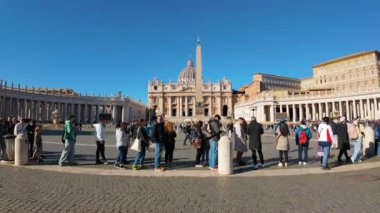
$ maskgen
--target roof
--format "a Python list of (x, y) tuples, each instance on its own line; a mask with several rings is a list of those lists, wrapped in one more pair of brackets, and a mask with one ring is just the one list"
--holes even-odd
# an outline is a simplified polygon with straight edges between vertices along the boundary
[(259, 73), (254, 73), (257, 74), (265, 76), (269, 76), (279, 78), (290, 79), (291, 80), (300, 81), (300, 79), (296, 78), (289, 77), (285, 76), (275, 75), (271, 74)]
[(361, 56), (369, 54), (375, 53), (379, 55), (379, 52), (376, 50), (372, 50), (368, 51), (364, 51), (356, 53), (341, 57), (335, 59), (329, 60), (320, 64), (313, 66), (313, 68), (330, 64), (345, 60), (350, 59)]

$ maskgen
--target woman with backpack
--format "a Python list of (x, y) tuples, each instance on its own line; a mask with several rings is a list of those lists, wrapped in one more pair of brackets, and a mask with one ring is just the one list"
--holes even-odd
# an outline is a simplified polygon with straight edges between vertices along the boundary
[(201, 158), (206, 148), (206, 141), (203, 134), (202, 129), (203, 123), (202, 121), (198, 121), (194, 126), (194, 137), (193, 146), (196, 150), (196, 158), (195, 167), (200, 168), (205, 166), (201, 164)]
[[(306, 122), (307, 121), (303, 120), (301, 121), (301, 125), (296, 129), (295, 136), (296, 145), (298, 146), (298, 153), (299, 165), (301, 165), (306, 166), (308, 161), (308, 152), (309, 142), (312, 137), (312, 133), (310, 129), (306, 126)], [(303, 157), (302, 159), (302, 155), (303, 153)]]
[(353, 123), (348, 126), (348, 132), (350, 139), (352, 142), (354, 146), (354, 151), (351, 157), (351, 161), (352, 163), (361, 162), (360, 158), (360, 154), (363, 136), (364, 134), (364, 130), (363, 126), (359, 123), (359, 119), (357, 119), (353, 121)]
[(322, 169), (326, 170), (330, 170), (330, 168), (328, 165), (328, 159), (330, 152), (330, 148), (333, 142), (333, 132), (331, 127), (329, 124), (329, 118), (324, 116), (323, 121), (319, 126), (318, 129), (318, 143), (320, 147), (322, 147), (323, 152), (322, 165)]
[[(287, 167), (288, 165), (288, 152), (290, 148), (289, 140), (288, 138), (289, 134), (290, 134), (288, 125), (286, 124), (285, 119), (281, 119), (279, 125), (278, 123), (277, 127), (275, 131), (275, 135), (277, 140), (276, 150), (280, 151), (279, 152), (279, 161), (278, 166), (280, 167), (284, 166)], [(285, 161), (283, 158), (285, 155)]]

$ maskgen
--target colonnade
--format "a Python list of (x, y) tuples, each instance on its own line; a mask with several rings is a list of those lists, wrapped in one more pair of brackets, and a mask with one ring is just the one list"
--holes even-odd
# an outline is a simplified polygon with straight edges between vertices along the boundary
[(297, 122), (303, 119), (316, 121), (320, 120), (324, 117), (335, 117), (344, 116), (349, 120), (359, 117), (362, 119), (375, 120), (380, 119), (380, 94), (374, 94), (372, 95), (368, 95), (348, 97), (343, 98), (325, 99), (321, 98), (318, 100), (284, 100), (260, 102), (248, 106), (250, 110), (245, 110), (245, 113), (238, 107), (234, 109), (238, 111), (235, 116), (244, 117), (248, 119), (253, 115), (256, 116), (259, 121), (264, 122), (276, 122), (281, 116), (292, 122)]
[(89, 96), (51, 95), (41, 94), (20, 89), (9, 88), (2, 86), (0, 88), (0, 117), (6, 118), (7, 116), (11, 116), (31, 119), (46, 122), (53, 122), (53, 115), (63, 121), (70, 115), (74, 115), (77, 121), (82, 121), (85, 123), (91, 123), (99, 119), (101, 113), (110, 114), (113, 121), (123, 121), (128, 122), (132, 120), (145, 119), (146, 107), (142, 104), (123, 97), (112, 97), (114, 98), (104, 97)]

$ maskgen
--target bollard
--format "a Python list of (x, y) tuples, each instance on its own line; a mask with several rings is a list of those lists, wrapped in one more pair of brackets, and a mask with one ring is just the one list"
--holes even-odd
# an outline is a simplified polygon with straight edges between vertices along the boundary
[(15, 136), (10, 134), (6, 135), (5, 134), (4, 138), (6, 154), (5, 159), (3, 159), (3, 162), (12, 161), (14, 161), (15, 153)]
[(15, 139), (15, 165), (18, 166), (27, 164), (28, 160), (28, 146), (26, 138), (23, 134), (19, 134)]
[(231, 175), (233, 172), (233, 167), (232, 148), (232, 142), (228, 136), (226, 135), (224, 136), (222, 136), (218, 143), (218, 171), (220, 175)]

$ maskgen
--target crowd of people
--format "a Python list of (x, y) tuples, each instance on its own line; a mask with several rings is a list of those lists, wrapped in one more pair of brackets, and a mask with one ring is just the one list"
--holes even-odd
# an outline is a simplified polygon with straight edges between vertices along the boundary
[[(195, 159), (194, 166), (198, 168), (208, 166), (210, 170), (218, 170), (218, 143), (222, 134), (228, 134), (234, 144), (233, 148), (236, 153), (234, 164), (237, 167), (248, 164), (242, 160), (245, 152), (251, 151), (252, 157), (252, 169), (265, 168), (264, 157), (261, 138), (264, 133), (264, 127), (253, 116), (248, 124), (243, 117), (236, 119), (235, 123), (230, 123), (223, 128), (220, 115), (216, 115), (206, 122), (188, 122), (178, 125), (169, 121), (165, 121), (163, 116), (158, 116), (148, 123), (143, 119), (129, 123), (123, 122), (117, 123), (115, 132), (117, 155), (114, 167), (119, 168), (126, 168), (128, 152), (129, 149), (134, 149), (137, 153), (131, 167), (134, 170), (146, 169), (144, 162), (146, 153), (153, 142), (154, 146), (154, 167), (156, 172), (161, 172), (172, 165), (177, 134), (180, 130), (186, 135), (182, 145), (186, 146), (188, 141), (195, 150)], [(314, 134), (318, 142), (318, 150), (317, 154), (321, 159), (321, 167), (326, 170), (330, 170), (329, 161), (331, 149), (339, 149), (337, 160), (338, 164), (353, 163), (359, 163), (364, 159), (376, 155), (380, 156), (380, 122), (363, 121), (357, 118), (349, 122), (343, 117), (332, 119), (326, 117), (320, 122), (312, 122), (303, 120), (298, 124), (287, 124), (286, 119), (280, 119), (277, 124), (265, 126), (267, 132), (273, 131), (275, 143), (275, 148), (278, 152), (278, 167), (288, 167), (291, 135), (294, 135), (294, 142), (298, 148), (298, 165), (306, 166), (309, 162), (309, 147)], [(29, 158), (38, 162), (43, 162), (44, 157), (42, 147), (42, 139), (41, 135), (42, 125), (37, 125), (32, 119), (19, 119), (9, 116), (7, 120), (0, 118), (0, 150), (2, 159), (6, 158), (4, 136), (8, 134), (15, 135), (23, 135), (28, 143), (28, 152)], [(62, 140), (64, 147), (58, 165), (77, 165), (73, 158), (74, 156), (77, 133), (80, 129), (75, 120), (75, 116), (70, 116), (65, 122)], [(109, 164), (105, 154), (106, 126), (106, 121), (101, 119), (93, 125), (96, 145), (95, 164)], [(348, 152), (353, 144), (353, 151), (350, 157)], [(161, 163), (162, 154), (165, 150), (164, 163)], [(341, 160), (344, 155), (345, 161)]]
[(2, 159), (7, 159), (6, 146), (4, 136), (9, 135), (19, 136), (23, 138), (27, 141), (28, 147), (28, 155), (29, 159), (34, 160), (38, 162), (42, 162), (45, 157), (42, 153), (42, 138), (41, 136), (42, 124), (36, 124), (35, 120), (23, 118), (25, 119), (19, 119), (13, 116), (9, 116), (6, 120), (0, 117), (0, 150)]

